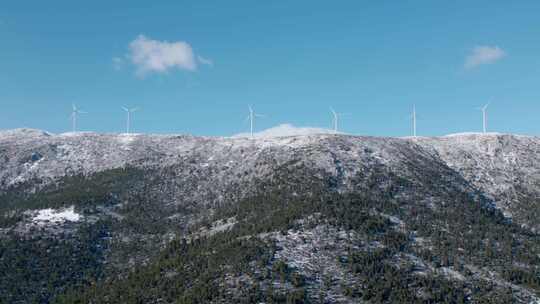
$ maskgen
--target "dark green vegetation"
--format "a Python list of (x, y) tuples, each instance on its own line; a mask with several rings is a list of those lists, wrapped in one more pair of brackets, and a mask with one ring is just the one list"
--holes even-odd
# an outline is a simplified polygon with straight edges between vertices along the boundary
[[(34, 194), (7, 194), (0, 198), (0, 210), (10, 214), (1, 218), (0, 227), (11, 227), (25, 217), (25, 209), (72, 206), (88, 220), (61, 233), (52, 233), (38, 229), (29, 235), (8, 228), (0, 238), (0, 302), (85, 303), (326, 303), (333, 292), (352, 302), (365, 301), (372, 303), (511, 303), (520, 299), (519, 290), (501, 282), (511, 283), (540, 294), (540, 240), (537, 236), (508, 221), (481, 197), (475, 197), (435, 173), (441, 169), (419, 168), (425, 174), (417, 177), (414, 184), (381, 168), (373, 168), (357, 176), (352, 191), (345, 193), (338, 191), (339, 179), (292, 162), (276, 168), (273, 178), (258, 180), (251, 195), (237, 201), (231, 200), (217, 207), (194, 205), (185, 200), (175, 205), (162, 203), (179, 194), (166, 182), (174, 177), (173, 171), (153, 172), (130, 168), (106, 171), (90, 177), (76, 176)], [(276, 253), (282, 251), (275, 238), (261, 236), (268, 233), (286, 236), (291, 231), (302, 233), (323, 225), (355, 233), (358, 237), (349, 239), (343, 254), (337, 255), (336, 263), (349, 276), (338, 282), (306, 275), (301, 269), (290, 266), (285, 260), (275, 258)], [(231, 229), (211, 235), (193, 234), (219, 220), (233, 217), (237, 222)], [(442, 269), (450, 269), (462, 275), (462, 280), (443, 275)], [(498, 281), (481, 275), (486, 268), (496, 274)], [(184, 216), (170, 218), (174, 213)]]
[(27, 193), (30, 187), (30, 183), (23, 184), (14, 189), (10, 189), (0, 197), (0, 212), (4, 212), (8, 211), (18, 213), (22, 211), (31, 209), (56, 208), (74, 205), (78, 208), (81, 207), (88, 208), (96, 206), (109, 205), (119, 201), (121, 196), (142, 183), (144, 175), (144, 171), (131, 168), (123, 168), (100, 172), (90, 177), (86, 177), (82, 175), (67, 177), (55, 184), (48, 186), (35, 194)]
[(107, 244), (108, 228), (105, 223), (99, 222), (90, 225), (83, 225), (75, 235), (68, 236), (60, 235), (54, 237), (40, 236), (29, 239), (11, 235), (0, 239), (0, 292), (1, 296), (0, 303), (37, 303), (46, 302), (69, 287), (73, 288), (78, 287), (83, 288), (102, 278), (103, 274), (104, 253), (107, 249)]

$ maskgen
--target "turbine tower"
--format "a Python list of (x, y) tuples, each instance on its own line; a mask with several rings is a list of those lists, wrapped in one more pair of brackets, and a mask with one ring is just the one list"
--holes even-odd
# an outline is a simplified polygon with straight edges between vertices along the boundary
[(488, 104), (487, 104), (480, 108), (478, 108), (481, 112), (482, 110), (483, 126), (483, 132), (484, 134), (487, 133), (487, 109), (490, 104), (489, 102)]
[(249, 115), (246, 119), (247, 122), (249, 119), (250, 125), (250, 137), (252, 137), (253, 139), (254, 129), (254, 121), (256, 117), (264, 117), (264, 115), (255, 113), (251, 105), (248, 106), (249, 111)]
[(131, 116), (132, 113), (138, 111), (139, 109), (138, 107), (132, 108), (130, 109), (126, 107), (122, 107), (127, 114), (126, 130), (126, 134), (130, 134)]
[(80, 114), (87, 114), (87, 112), (81, 111), (79, 110), (75, 104), (72, 104), (72, 112), (70, 116), (70, 118), (72, 122), (72, 132), (76, 132), (77, 126), (77, 116)]
[(333, 129), (334, 133), (338, 133), (339, 129), (339, 118), (345, 115), (349, 115), (348, 114), (342, 113), (337, 113), (331, 106), (330, 109), (332, 116), (332, 121)]
[(411, 115), (413, 126), (412, 125), (413, 132), (413, 137), (417, 137), (417, 120), (416, 109), (415, 105), (413, 105), (413, 109), (412, 116)]

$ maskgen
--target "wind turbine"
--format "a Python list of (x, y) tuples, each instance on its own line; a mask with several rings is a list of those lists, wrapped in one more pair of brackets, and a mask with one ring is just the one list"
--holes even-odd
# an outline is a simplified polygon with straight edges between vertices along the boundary
[(126, 107), (122, 107), (127, 113), (126, 131), (127, 134), (130, 134), (131, 115), (134, 112), (138, 111), (139, 109), (138, 107), (132, 108), (130, 109)]
[(77, 116), (80, 114), (87, 114), (87, 112), (81, 111), (79, 110), (75, 104), (72, 104), (72, 114), (71, 112), (70, 118), (72, 122), (72, 132), (76, 132), (77, 122)]
[(264, 115), (255, 113), (252, 107), (249, 104), (248, 108), (249, 110), (249, 114), (247, 118), (246, 117), (246, 121), (250, 120), (250, 135), (253, 139), (254, 127), (254, 121), (256, 117), (264, 117)]
[(339, 128), (339, 119), (341, 116), (348, 115), (344, 113), (337, 113), (331, 106), (330, 109), (332, 116), (332, 121), (333, 129), (334, 133), (337, 133)]
[(483, 126), (483, 132), (484, 134), (487, 133), (487, 109), (490, 104), (490, 102), (482, 107), (478, 108), (481, 112), (482, 110)]
[(417, 137), (417, 122), (416, 107), (414, 103), (413, 107), (413, 111), (411, 117), (413, 125), (412, 127), (413, 133), (413, 137)]

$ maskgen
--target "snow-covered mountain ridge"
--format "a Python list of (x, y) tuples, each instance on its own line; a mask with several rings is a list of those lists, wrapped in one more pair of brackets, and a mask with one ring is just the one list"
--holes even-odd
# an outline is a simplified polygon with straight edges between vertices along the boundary
[(208, 175), (210, 180), (214, 177), (225, 183), (231, 182), (226, 180), (242, 174), (254, 177), (268, 176), (272, 170), (271, 162), (284, 163), (295, 159), (336, 176), (340, 176), (342, 187), (347, 188), (352, 181), (351, 177), (364, 167), (383, 165), (394, 169), (399, 174), (407, 174), (401, 167), (410, 160), (426, 158), (441, 162), (457, 172), (474, 187), (493, 200), (498, 207), (502, 208), (507, 216), (517, 218), (522, 222), (536, 227), (537, 220), (528, 212), (527, 205), (538, 203), (540, 195), (540, 138), (536, 137), (490, 133), (486, 134), (468, 133), (439, 137), (398, 138), (382, 137), (369, 137), (327, 134), (312, 134), (278, 137), (236, 138), (197, 137), (186, 135), (103, 134), (87, 132), (55, 134), (31, 129), (18, 129), (0, 132), (0, 192), (30, 180), (45, 184), (67, 175), (83, 174), (87, 175), (109, 169), (130, 166), (145, 168), (162, 168), (187, 164)]
[[(236, 303), (255, 287), (260, 289), (253, 296), (260, 303), (270, 292), (277, 295), (298, 292), (298, 297), (312, 301), (324, 296), (325, 303), (358, 303), (364, 300), (370, 303), (463, 303), (502, 302), (530, 303), (539, 299), (540, 281), (536, 279), (540, 262), (538, 229), (539, 159), (540, 138), (499, 134), (463, 134), (440, 137), (399, 138), (354, 136), (339, 134), (316, 134), (223, 138), (171, 135), (68, 133), (56, 135), (38, 130), (20, 129), (0, 132), (0, 241), (8, 260), (18, 259), (25, 263), (0, 263), (0, 291), (12, 301), (29, 298), (18, 293), (21, 280), (28, 295), (51, 278), (51, 271), (62, 272), (61, 283), (40, 297), (50, 299), (63, 294), (65, 286), (96, 278), (101, 284), (93, 291), (93, 284), (86, 284), (90, 297), (99, 302), (125, 295), (113, 293), (121, 289), (135, 294), (152, 279), (161, 288), (136, 296), (147, 301), (162, 297), (167, 304), (192, 289), (192, 282), (199, 282), (219, 294), (211, 303)], [(63, 261), (42, 267), (42, 278), (26, 275), (35, 262)], [(193, 269), (216, 262), (210, 282)], [(141, 279), (123, 280), (132, 269), (140, 270)], [(100, 274), (86, 274), (90, 269), (115, 274), (99, 281)], [(254, 254), (235, 260), (230, 258), (250, 252)], [(390, 294), (388, 299), (373, 297), (379, 294)], [(73, 289), (75, 300), (81, 291)], [(190, 283), (184, 287), (179, 284), (185, 280)], [(505, 217), (493, 205), (504, 211)]]
[(538, 231), (538, 207), (540, 203), (540, 138), (531, 136), (496, 134), (463, 134), (443, 137), (427, 138), (421, 138), (413, 141), (426, 149), (433, 152), (451, 168), (458, 172), (474, 186), (495, 202), (497, 206), (503, 210), (506, 216), (512, 217), (519, 222), (529, 224)]

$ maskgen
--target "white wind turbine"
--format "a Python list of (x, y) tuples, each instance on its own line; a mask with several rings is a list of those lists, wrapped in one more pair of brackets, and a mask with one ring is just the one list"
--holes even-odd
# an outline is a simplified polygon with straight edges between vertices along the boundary
[(245, 121), (248, 121), (249, 119), (250, 125), (250, 135), (253, 139), (254, 129), (254, 121), (256, 117), (265, 117), (264, 115), (255, 113), (252, 107), (250, 106), (248, 106), (249, 112), (248, 116)]
[(345, 113), (337, 113), (331, 106), (330, 109), (332, 116), (332, 121), (333, 129), (334, 133), (337, 133), (339, 130), (339, 118), (345, 115), (349, 115)]
[(413, 137), (417, 137), (417, 120), (416, 107), (417, 106), (413, 105), (413, 111), (411, 116), (413, 127), (412, 125)]
[(477, 109), (481, 111), (482, 111), (483, 125), (483, 132), (484, 134), (487, 133), (487, 108), (489, 107), (490, 103), (489, 103)]
[(138, 107), (132, 108), (131, 109), (126, 107), (122, 107), (127, 114), (126, 131), (127, 134), (130, 134), (131, 120), (131, 114), (134, 112), (138, 111), (139, 109)]
[(72, 112), (70, 116), (70, 118), (72, 122), (72, 132), (76, 132), (77, 126), (77, 116), (80, 114), (87, 114), (87, 112), (81, 111), (79, 110), (75, 104), (72, 104)]

